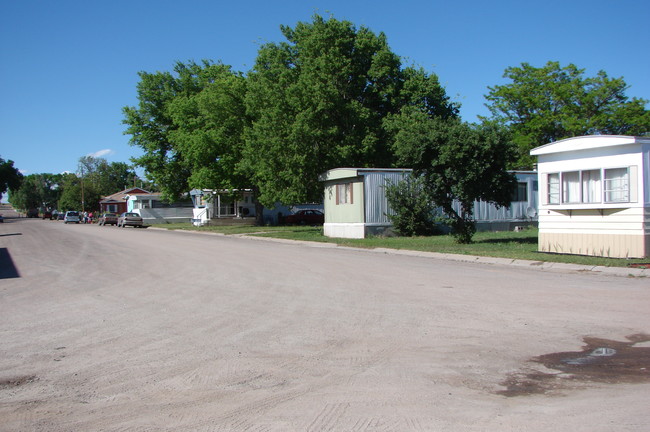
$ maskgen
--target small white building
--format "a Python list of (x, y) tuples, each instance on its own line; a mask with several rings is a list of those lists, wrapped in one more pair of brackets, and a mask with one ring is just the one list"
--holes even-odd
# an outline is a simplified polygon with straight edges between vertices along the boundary
[[(256, 209), (253, 190), (249, 189), (218, 190), (206, 189), (193, 189), (190, 193), (193, 204), (193, 210), (192, 223), (196, 226), (215, 224), (223, 224), (253, 222), (256, 215)], [(278, 224), (282, 217), (290, 213), (289, 207), (277, 203), (274, 208), (263, 208), (263, 219), (265, 224), (272, 225)]]
[(157, 192), (151, 193), (144, 193), (135, 191), (127, 194), (123, 198), (127, 204), (127, 211), (137, 213), (142, 217), (145, 224), (183, 223), (188, 222), (192, 219), (192, 203), (188, 201), (172, 203), (167, 203), (162, 200), (162, 194)]
[(533, 149), (530, 154), (538, 157), (538, 170), (540, 195), (539, 212), (539, 251), (548, 252), (624, 258), (637, 258), (650, 256), (650, 138), (626, 136), (584, 136), (558, 141)]
[(250, 190), (223, 190), (201, 189), (195, 189), (189, 192), (193, 203), (193, 215), (192, 220), (193, 224), (199, 226), (208, 224), (212, 220), (251, 217), (255, 216), (255, 208), (253, 200), (253, 192)]

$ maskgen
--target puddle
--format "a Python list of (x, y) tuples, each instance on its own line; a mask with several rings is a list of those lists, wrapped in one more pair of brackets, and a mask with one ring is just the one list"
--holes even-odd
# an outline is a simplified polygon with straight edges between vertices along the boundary
[(523, 374), (514, 374), (501, 384), (507, 389), (496, 393), (510, 397), (537, 394), (550, 394), (557, 393), (563, 390), (587, 385), (591, 383), (605, 383), (609, 384), (650, 382), (650, 348), (646, 342), (650, 342), (650, 335), (642, 334), (627, 336), (628, 341), (618, 341), (589, 337), (582, 338), (585, 344), (581, 352), (561, 352), (542, 355), (531, 359), (531, 362), (540, 364), (554, 371), (550, 373), (538, 372)]

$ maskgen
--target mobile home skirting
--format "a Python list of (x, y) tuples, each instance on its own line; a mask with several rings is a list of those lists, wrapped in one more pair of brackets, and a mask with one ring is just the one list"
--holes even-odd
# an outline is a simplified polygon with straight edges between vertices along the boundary
[(650, 235), (614, 234), (593, 234), (569, 232), (562, 233), (544, 232), (539, 232), (539, 251), (552, 253), (585, 255), (614, 258), (643, 258), (649, 256), (650, 246)]
[(323, 232), (326, 237), (343, 238), (359, 238), (357, 239), (365, 238), (365, 223), (329, 223), (325, 222), (323, 226)]
[(542, 252), (574, 254), (610, 257), (615, 258), (641, 258), (650, 256), (650, 208), (627, 208), (623, 209), (591, 209), (555, 211), (551, 210), (545, 210), (540, 213), (539, 222), (539, 237), (538, 250)]

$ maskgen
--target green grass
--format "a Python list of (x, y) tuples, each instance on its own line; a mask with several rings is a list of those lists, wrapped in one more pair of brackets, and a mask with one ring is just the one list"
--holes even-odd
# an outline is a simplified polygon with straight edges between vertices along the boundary
[(322, 227), (279, 226), (215, 226), (197, 227), (187, 224), (169, 224), (156, 226), (160, 228), (189, 230), (221, 233), (225, 235), (245, 234), (249, 235), (296, 240), (333, 243), (338, 245), (362, 248), (386, 248), (455, 254), (496, 257), (537, 261), (570, 263), (591, 266), (626, 267), (634, 263), (648, 263), (650, 259), (618, 259), (562, 254), (541, 253), (537, 251), (537, 229), (531, 229), (518, 232), (479, 232), (474, 235), (472, 244), (465, 245), (457, 244), (451, 236), (443, 235), (424, 237), (374, 237), (363, 239), (344, 239), (324, 237)]

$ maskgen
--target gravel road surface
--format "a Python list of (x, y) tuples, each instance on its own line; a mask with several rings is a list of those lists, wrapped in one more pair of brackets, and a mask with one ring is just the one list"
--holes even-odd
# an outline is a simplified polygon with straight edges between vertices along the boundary
[(523, 267), (465, 263), (333, 247), (161, 230), (73, 225), (35, 219), (9, 219), (0, 226), (0, 431), (341, 431), (650, 431), (650, 281), (646, 278), (627, 278), (588, 273), (531, 270)]

